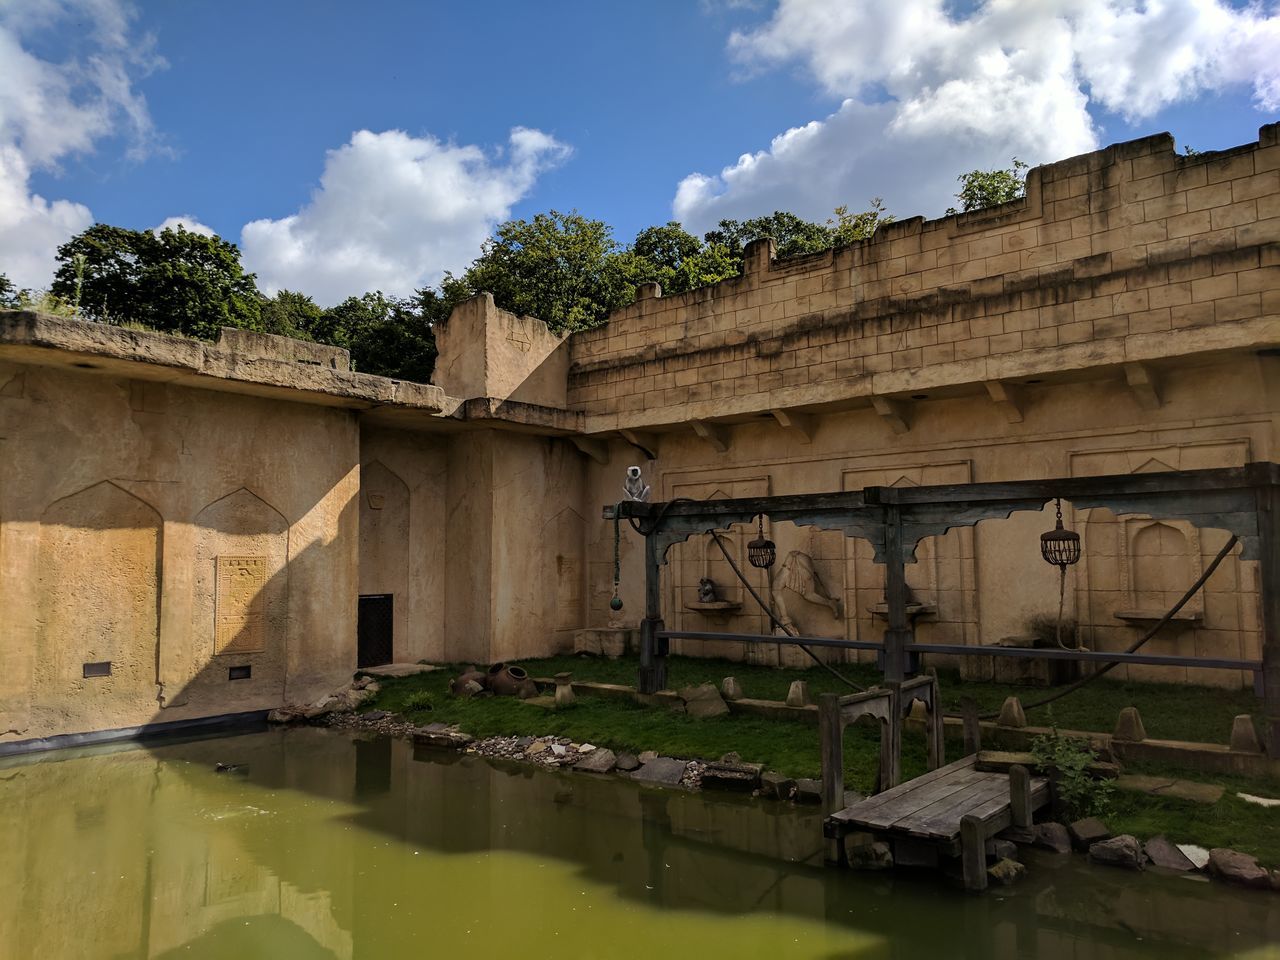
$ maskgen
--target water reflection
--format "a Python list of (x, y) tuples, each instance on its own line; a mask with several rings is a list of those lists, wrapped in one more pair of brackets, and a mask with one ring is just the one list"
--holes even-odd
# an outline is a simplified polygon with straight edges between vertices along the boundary
[[(659, 951), (675, 956), (796, 957), (1223, 957), (1280, 940), (1280, 915), (1271, 896), (1189, 880), (1089, 869), (1074, 858), (1038, 857), (1024, 885), (974, 898), (926, 878), (857, 875), (821, 867), (817, 812), (639, 788), (617, 779), (555, 774), (441, 754), (418, 755), (404, 742), (302, 729), (76, 757), (64, 753), (0, 767), (0, 824), (6, 843), (5, 869), (0, 875), (0, 953), (15, 957), (387, 958), (468, 952), (475, 956), (648, 957)], [(231, 773), (214, 773), (218, 761), (241, 765)]]

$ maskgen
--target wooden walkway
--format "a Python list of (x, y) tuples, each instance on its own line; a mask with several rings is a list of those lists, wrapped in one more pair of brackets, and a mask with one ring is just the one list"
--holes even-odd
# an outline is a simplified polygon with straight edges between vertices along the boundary
[(924, 847), (932, 848), (938, 856), (962, 856), (966, 888), (980, 890), (986, 887), (986, 843), (993, 835), (1012, 825), (1031, 826), (1033, 812), (1049, 802), (1050, 790), (1046, 777), (1032, 777), (1024, 767), (1013, 766), (1008, 772), (990, 772), (976, 768), (976, 755), (971, 755), (835, 812), (826, 819), (823, 831), (829, 839), (839, 840), (851, 832), (867, 832), (892, 844), (898, 862)]

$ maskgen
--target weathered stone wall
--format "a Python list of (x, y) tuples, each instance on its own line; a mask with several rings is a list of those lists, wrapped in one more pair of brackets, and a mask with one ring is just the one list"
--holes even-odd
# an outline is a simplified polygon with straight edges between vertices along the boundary
[[(810, 257), (779, 262), (766, 241), (749, 248), (745, 276), (681, 296), (647, 296), (614, 315), (606, 326), (571, 338), (569, 405), (585, 414), (586, 432), (609, 444), (610, 464), (589, 466), (589, 499), (614, 503), (626, 464), (644, 464), (656, 499), (806, 493), (878, 485), (956, 483), (1230, 466), (1280, 455), (1280, 125), (1272, 125), (1251, 145), (1190, 158), (1177, 155), (1167, 135), (1126, 143), (1031, 171), (1025, 200), (937, 221), (910, 220), (881, 228), (871, 240)], [(1051, 511), (956, 530), (921, 545), (906, 578), (921, 606), (915, 626), (922, 642), (977, 644), (1025, 634), (1034, 615), (1057, 615), (1057, 571), (1038, 559), (1038, 534), (1053, 524)], [(1225, 541), (1225, 533), (1095, 511), (1077, 514), (1066, 504), (1066, 520), (1084, 535), (1085, 559), (1068, 577), (1067, 616), (1079, 618), (1083, 642), (1096, 649), (1123, 649), (1195, 581)], [(881, 637), (883, 574), (863, 542), (782, 525), (771, 530), (781, 562), (792, 549), (805, 552), (828, 595), (843, 603), (842, 615), (784, 591), (787, 609), (805, 633), (875, 641)], [(1256, 564), (1227, 559), (1180, 621), (1146, 647), (1150, 652), (1258, 658), (1260, 638)], [(674, 546), (663, 574), (666, 623), (685, 629), (765, 632), (765, 620), (708, 539)], [(613, 527), (597, 521), (589, 532), (591, 625), (608, 624)], [(623, 530), (624, 623), (634, 624), (643, 604), (639, 540)], [(1251, 674), (1131, 666), (1116, 672), (1134, 678), (1249, 685)], [(773, 659), (789, 651), (684, 641), (676, 650)], [(735, 609), (710, 611), (696, 607), (697, 583), (708, 575)], [(740, 564), (750, 530), (730, 534)], [(750, 570), (756, 589), (767, 595), (771, 580)], [(990, 674), (991, 663), (969, 661), (976, 675)]]
[(1275, 245), (1280, 236), (1280, 124), (1262, 128), (1259, 142), (1219, 153), (1180, 157), (1167, 134), (1127, 143), (1030, 171), (1026, 198), (996, 208), (928, 222), (915, 218), (884, 226), (868, 241), (809, 257), (777, 262), (764, 242), (751, 247), (744, 277), (677, 296), (643, 299), (615, 314), (606, 326), (573, 337), (568, 405), (588, 412), (588, 432), (792, 406), (853, 399), (894, 398), (950, 385), (1035, 376), (1043, 372), (1137, 362), (1257, 343), (1257, 318), (1280, 313), (1280, 266)]
[[(360, 430), (351, 412), (64, 368), (0, 362), (0, 742), (267, 708), (314, 698), (350, 675), (354, 661)], [(83, 664), (109, 661), (111, 676), (85, 678)], [(228, 680), (230, 666), (251, 666), (250, 679)]]

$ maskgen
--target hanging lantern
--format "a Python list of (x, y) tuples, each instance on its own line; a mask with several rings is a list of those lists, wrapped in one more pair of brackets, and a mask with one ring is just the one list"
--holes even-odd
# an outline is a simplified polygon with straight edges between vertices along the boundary
[(764, 537), (763, 528), (763, 514), (758, 517), (758, 537), (748, 543), (748, 559), (752, 566), (763, 569), (769, 568), (774, 564), (776, 557), (776, 551), (775, 544)]
[(1059, 567), (1065, 576), (1065, 568), (1076, 563), (1079, 559), (1081, 554), (1080, 537), (1076, 532), (1064, 529), (1062, 520), (1061, 501), (1059, 497), (1056, 502), (1056, 528), (1041, 535), (1041, 545), (1042, 555), (1046, 562)]

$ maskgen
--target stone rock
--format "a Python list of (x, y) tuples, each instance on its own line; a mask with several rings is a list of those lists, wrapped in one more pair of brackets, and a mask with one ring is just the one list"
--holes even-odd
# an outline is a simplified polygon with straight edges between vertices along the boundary
[(1210, 851), (1197, 845), (1189, 844), (1175, 844), (1178, 850), (1192, 862), (1196, 869), (1204, 870), (1210, 860)]
[(1003, 727), (1022, 728), (1027, 725), (1025, 713), (1018, 697), (1011, 696), (1006, 698), (1001, 708), (996, 724)]
[(544, 752), (548, 749), (548, 745), (544, 741), (538, 740), (529, 745), (526, 750), (526, 754), (531, 756), (540, 754)]
[(892, 868), (894, 863), (892, 851), (889, 845), (882, 841), (875, 841), (868, 843), (862, 843), (847, 847), (847, 857), (852, 868), (862, 870), (883, 870)]
[(550, 748), (553, 754), (557, 756), (564, 756), (568, 753), (568, 749), (565, 745), (557, 743), (553, 743)]
[(731, 751), (724, 754), (719, 758), (721, 762), (730, 763), (742, 763), (742, 756), (736, 751)]
[(526, 678), (517, 685), (516, 692), (516, 697), (522, 701), (526, 701), (537, 698), (540, 694), (537, 683), (531, 678)]
[(1106, 825), (1096, 818), (1088, 817), (1074, 822), (1068, 825), (1068, 830), (1075, 848), (1082, 852), (1087, 851), (1093, 844), (1110, 839), (1111, 835)]
[(640, 766), (640, 762), (636, 756), (628, 753), (622, 753), (617, 755), (615, 769), (625, 772), (634, 771)]
[(280, 724), (286, 724), (298, 722), (303, 718), (303, 714), (298, 708), (292, 707), (284, 707), (271, 710), (268, 714), (267, 719), (269, 723)]
[(365, 675), (354, 680), (352, 686), (356, 689), (363, 689), (373, 682), (373, 677)]
[(651, 761), (657, 759), (658, 755), (655, 751), (649, 750), (641, 752), (638, 756), (639, 763), (643, 764)]
[(1230, 750), (1238, 752), (1261, 753), (1262, 749), (1254, 722), (1251, 716), (1247, 714), (1234, 716), (1230, 740)]
[(388, 711), (380, 710), (374, 710), (363, 713), (363, 719), (370, 721), (381, 721), (392, 715)]
[(999, 860), (1016, 860), (1018, 853), (1017, 844), (1007, 839), (995, 838), (987, 841), (986, 848), (986, 854)]
[(988, 876), (993, 880), (1007, 886), (1013, 884), (1025, 874), (1026, 870), (1024, 865), (1013, 859), (1003, 857), (994, 864), (988, 868)]
[(1035, 825), (1035, 845), (1049, 849), (1059, 853), (1069, 853), (1072, 849), (1070, 834), (1064, 825), (1054, 822), (1047, 822)]
[(795, 781), (775, 771), (765, 771), (761, 774), (760, 785), (761, 794), (767, 798), (778, 800), (789, 800), (795, 789)]
[(459, 685), (454, 691), (456, 696), (466, 699), (470, 698), (484, 691), (485, 688), (477, 680), (469, 680)]
[(473, 742), (473, 737), (460, 731), (448, 729), (440, 730), (421, 729), (412, 736), (414, 743), (422, 746), (439, 749), (456, 750), (466, 747)]
[(822, 784), (820, 780), (808, 778), (800, 778), (795, 781), (795, 800), (799, 803), (820, 803), (822, 799)]
[(1184, 872), (1195, 870), (1196, 866), (1178, 847), (1161, 835), (1150, 839), (1144, 844), (1144, 851), (1148, 860), (1156, 867)]
[(1145, 729), (1140, 715), (1136, 707), (1129, 706), (1121, 709), (1118, 716), (1116, 725), (1113, 735), (1113, 740), (1128, 742), (1140, 742), (1146, 739)]
[(1270, 874), (1258, 864), (1255, 857), (1225, 848), (1215, 848), (1210, 850), (1207, 871), (1211, 874), (1233, 883), (1256, 888), (1270, 888), (1271, 882)]
[(1225, 790), (1221, 786), (1185, 780), (1177, 780), (1172, 784), (1159, 790), (1157, 795), (1174, 797), (1208, 805), (1216, 804), (1221, 798)]
[(679, 785), (688, 768), (688, 761), (664, 757), (657, 757), (644, 763), (632, 773), (632, 778), (638, 781), (669, 786)]
[(1093, 843), (1088, 849), (1089, 859), (1096, 863), (1138, 870), (1143, 868), (1142, 848), (1136, 838), (1130, 835), (1121, 835), (1111, 839)]
[(377, 681), (373, 681), (365, 685), (366, 686), (362, 690), (371, 696), (375, 695), (381, 691), (381, 685)]
[(685, 710), (689, 716), (701, 719), (723, 716), (729, 714), (729, 708), (714, 685), (710, 684), (703, 684), (698, 686), (685, 688), (680, 691), (680, 697), (684, 702)]
[(722, 681), (721, 688), (722, 697), (726, 700), (736, 700), (744, 698), (745, 694), (741, 685), (735, 677), (727, 677)]
[(616, 756), (612, 751), (605, 748), (597, 748), (582, 756), (574, 765), (574, 769), (587, 772), (606, 774), (612, 771), (616, 764)]
[(593, 744), (587, 743), (583, 743), (578, 746), (577, 749), (579, 753), (584, 754), (589, 753), (597, 749)]
[(763, 764), (747, 763), (721, 760), (709, 762), (703, 770), (701, 782), (704, 787), (718, 788), (750, 792), (758, 786), (763, 769)]
[(807, 681), (798, 680), (791, 683), (785, 700), (786, 706), (797, 707), (809, 706), (812, 702), (809, 693)]

